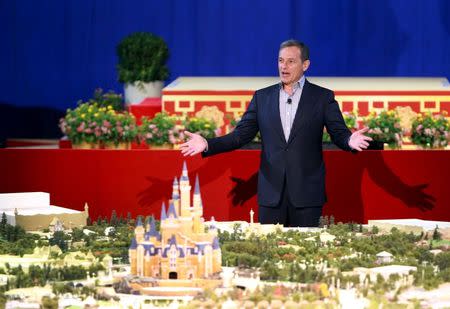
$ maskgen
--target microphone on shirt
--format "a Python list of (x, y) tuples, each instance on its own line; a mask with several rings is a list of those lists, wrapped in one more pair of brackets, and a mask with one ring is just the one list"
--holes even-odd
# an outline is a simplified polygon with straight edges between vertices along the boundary
[(291, 98), (288, 98), (287, 100), (287, 104), (291, 104), (292, 102)]

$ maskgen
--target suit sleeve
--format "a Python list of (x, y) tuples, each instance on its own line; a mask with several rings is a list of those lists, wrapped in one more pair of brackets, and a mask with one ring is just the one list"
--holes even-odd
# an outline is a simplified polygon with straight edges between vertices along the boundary
[(207, 139), (208, 145), (208, 151), (201, 153), (203, 157), (214, 155), (219, 153), (231, 151), (239, 148), (253, 140), (259, 130), (257, 118), (257, 94), (255, 93), (246, 111), (234, 130), (230, 133), (226, 135), (219, 137)]
[(327, 96), (327, 100), (325, 108), (325, 124), (327, 131), (330, 135), (332, 142), (336, 144), (340, 148), (346, 151), (350, 151), (352, 150), (348, 144), (349, 139), (352, 133), (347, 127), (344, 120), (338, 104), (334, 96), (334, 92), (330, 91)]

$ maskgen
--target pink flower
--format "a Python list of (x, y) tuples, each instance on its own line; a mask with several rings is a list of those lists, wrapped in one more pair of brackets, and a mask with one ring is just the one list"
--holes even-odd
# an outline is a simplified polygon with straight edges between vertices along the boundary
[(82, 133), (85, 128), (85, 124), (83, 121), (77, 128), (77, 132)]
[(147, 139), (151, 139), (153, 136), (153, 134), (151, 133), (147, 133), (146, 136)]
[(105, 120), (103, 122), (103, 126), (107, 128), (111, 127), (111, 123), (109, 121)]
[(92, 129), (90, 128), (86, 128), (84, 131), (85, 133), (90, 134), (92, 133)]

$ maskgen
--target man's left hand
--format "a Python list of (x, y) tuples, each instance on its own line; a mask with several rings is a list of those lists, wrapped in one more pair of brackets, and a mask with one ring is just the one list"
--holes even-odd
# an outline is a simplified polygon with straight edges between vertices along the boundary
[(348, 143), (351, 148), (358, 151), (366, 150), (369, 145), (368, 141), (372, 141), (372, 138), (364, 135), (369, 129), (370, 128), (366, 127), (353, 133), (350, 138)]

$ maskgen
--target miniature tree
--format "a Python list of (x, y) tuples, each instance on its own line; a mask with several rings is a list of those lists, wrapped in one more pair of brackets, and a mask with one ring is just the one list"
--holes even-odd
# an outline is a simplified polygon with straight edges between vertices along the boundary
[(442, 239), (442, 234), (439, 232), (437, 224), (436, 226), (433, 233), (433, 240), (438, 241)]
[(4, 213), (3, 211), (2, 216), (0, 223), (0, 231), (1, 235), (3, 235), (7, 224), (7, 218), (5, 212)]
[(118, 221), (117, 214), (115, 210), (112, 210), (110, 221), (110, 225), (116, 227), (118, 225)]
[(324, 218), (325, 217), (321, 216), (319, 218), (319, 228), (323, 228), (325, 224), (324, 223)]
[(330, 219), (329, 225), (332, 226), (335, 224), (335, 219), (333, 215), (332, 216), (331, 214)]
[(329, 220), (328, 216), (325, 216), (324, 219), (324, 226), (327, 227), (329, 226)]

